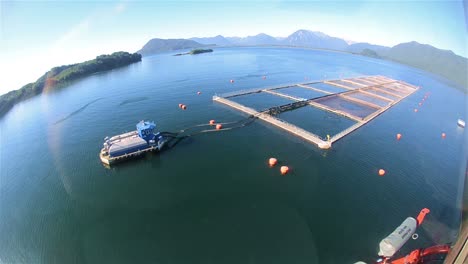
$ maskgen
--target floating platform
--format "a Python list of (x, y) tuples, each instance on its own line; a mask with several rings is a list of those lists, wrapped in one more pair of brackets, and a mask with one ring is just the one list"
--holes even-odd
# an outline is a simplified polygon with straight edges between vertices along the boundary
[(159, 132), (154, 134), (155, 122), (140, 121), (136, 126), (137, 130), (114, 136), (109, 138), (107, 136), (99, 155), (102, 163), (109, 166), (119, 162), (127, 160), (131, 158), (140, 156), (148, 152), (159, 151), (163, 148), (170, 138), (164, 133)]
[[(213, 100), (231, 107), (247, 114), (252, 115), (264, 121), (289, 132), (305, 140), (314, 144), (323, 149), (327, 149), (331, 147), (333, 143), (354, 131), (390, 108), (408, 96), (417, 91), (419, 87), (383, 76), (364, 76), (362, 77), (319, 81), (294, 84), (264, 88), (259, 88), (232, 92), (213, 96)], [(311, 132), (284, 121), (276, 116), (282, 112), (289, 111), (302, 107), (308, 107), (308, 106), (331, 112), (349, 118), (357, 123), (336, 134), (325, 139)], [(228, 99), (234, 97), (243, 96), (256, 93), (263, 93), (285, 98), (293, 102), (291, 103), (272, 107), (259, 111)], [(317, 92), (324, 95), (311, 98), (301, 97), (284, 92), (288, 88), (297, 88), (316, 93)]]

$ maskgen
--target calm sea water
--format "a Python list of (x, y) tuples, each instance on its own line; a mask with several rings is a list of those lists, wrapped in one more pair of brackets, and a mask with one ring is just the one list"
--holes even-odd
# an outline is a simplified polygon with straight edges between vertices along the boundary
[[(267, 48), (218, 48), (213, 53), (179, 57), (163, 54), (144, 58), (142, 62), (77, 81), (67, 88), (47, 93), (18, 105), (0, 120), (0, 262), (5, 263), (353, 263), (358, 260), (371, 261), (376, 255), (379, 241), (391, 232), (408, 216), (416, 216), (424, 206), (432, 210), (419, 230), (419, 240), (410, 240), (400, 253), (406, 253), (415, 248), (454, 241), (457, 235), (460, 221), (460, 200), (466, 162), (466, 132), (455, 124), (458, 118), (466, 118), (466, 96), (439, 78), (416, 69), (390, 62), (346, 54), (311, 50)], [(182, 142), (173, 149), (108, 169), (101, 165), (98, 156), (104, 137), (135, 129), (135, 124), (141, 119), (154, 120), (161, 131), (174, 131), (213, 119), (223, 122), (235, 121), (246, 117), (225, 106), (212, 102), (212, 96), (217, 93), (288, 83), (375, 74), (383, 75), (420, 86), (420, 90), (355, 132), (335, 143), (331, 150), (322, 150), (260, 121), (238, 130), (198, 135)], [(335, 133), (353, 122), (312, 108), (282, 114), (282, 118), (323, 136)], [(292, 169), (292, 173), (281, 177), (278, 167), (269, 169), (266, 161), (272, 156)], [(265, 98), (243, 99), (259, 108), (284, 100)], [(413, 110), (427, 92), (432, 93), (416, 114)], [(388, 171), (383, 178), (376, 175), (380, 167)], [(181, 102), (189, 108), (184, 112), (177, 107)], [(396, 133), (404, 135), (400, 142), (395, 139)], [(440, 138), (443, 131), (448, 135), (445, 139)]]

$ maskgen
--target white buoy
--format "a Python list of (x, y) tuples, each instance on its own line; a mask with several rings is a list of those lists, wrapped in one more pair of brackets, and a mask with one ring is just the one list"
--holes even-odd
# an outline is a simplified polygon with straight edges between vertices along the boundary
[(458, 119), (457, 123), (458, 125), (459, 126), (463, 128), (465, 127), (465, 121), (461, 119)]
[(388, 236), (381, 241), (379, 245), (379, 250), (378, 255), (385, 257), (392, 257), (408, 240), (415, 233), (417, 225), (417, 220), (411, 217), (409, 217), (404, 220), (402, 224), (398, 227)]

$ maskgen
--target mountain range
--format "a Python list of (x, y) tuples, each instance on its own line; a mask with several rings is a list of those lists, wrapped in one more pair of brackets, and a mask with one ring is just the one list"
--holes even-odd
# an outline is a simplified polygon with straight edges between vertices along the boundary
[(250, 46), (255, 45), (276, 45), (299, 46), (329, 49), (340, 50), (344, 50), (349, 46), (345, 40), (338, 38), (329, 36), (321, 32), (305, 30), (299, 30), (285, 38), (280, 38), (267, 35), (268, 34), (261, 33), (254, 36), (243, 37), (224, 37), (220, 35), (213, 37), (191, 38), (189, 39), (206, 45), (229, 46), (239, 46), (246, 45)]
[(149, 41), (137, 52), (143, 56), (147, 56), (153, 54), (161, 52), (178, 50), (205, 47), (206, 45), (201, 44), (195, 41), (186, 39), (164, 39), (154, 38)]
[(468, 60), (465, 58), (457, 55), (451, 51), (439, 49), (429, 45), (415, 42), (402, 43), (392, 47), (381, 46), (362, 42), (349, 45), (349, 41), (339, 38), (330, 36), (321, 32), (301, 29), (284, 38), (275, 37), (262, 33), (253, 36), (243, 37), (225, 37), (221, 35), (213, 37), (196, 37), (188, 39), (152, 39), (147, 43), (137, 52), (145, 56), (166, 51), (182, 49), (190, 49), (208, 46), (251, 46), (270, 45), (302, 47), (324, 49), (348, 52), (376, 58), (386, 59), (409, 65), (415, 67), (440, 75), (450, 80), (462, 88), (466, 93), (468, 89), (468, 78), (466, 77)]

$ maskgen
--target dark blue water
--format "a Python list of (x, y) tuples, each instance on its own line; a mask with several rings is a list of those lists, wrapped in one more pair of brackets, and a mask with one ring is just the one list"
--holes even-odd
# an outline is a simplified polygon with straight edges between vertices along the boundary
[(318, 92), (313, 90), (302, 88), (298, 86), (294, 86), (294, 87), (287, 88), (275, 90), (275, 92), (276, 92), (296, 97), (308, 99), (311, 99), (319, 97), (326, 95), (325, 93)]
[(342, 131), (355, 124), (355, 121), (349, 119), (330, 112), (321, 110), (313, 107), (303, 107), (292, 111), (284, 112), (279, 115), (279, 118), (297, 126), (313, 133), (326, 140), (328, 135), (332, 136)]
[(375, 112), (376, 109), (368, 106), (352, 102), (352, 101), (347, 100), (343, 100), (340, 98), (335, 96), (333, 97), (326, 97), (318, 99), (317, 102), (326, 106), (343, 111), (344, 111), (360, 118), (363, 118)]
[[(314, 88), (317, 88), (321, 90), (333, 93), (339, 93), (344, 92), (349, 90), (343, 88), (327, 84), (323, 83), (312, 83), (307, 85), (310, 86)], [(336, 78), (342, 77), (344, 78), (346, 77), (341, 75), (337, 77)], [(326, 79), (330, 78), (331, 77), (327, 77)], [(358, 77), (360, 76), (355, 76)], [(325, 75), (324, 76), (325, 78)]]
[[(458, 118), (466, 118), (466, 96), (441, 79), (419, 70), (389, 62), (341, 53), (295, 49), (263, 48), (226, 48), (195, 56), (173, 56), (165, 54), (144, 58), (142, 62), (80, 80), (66, 88), (49, 92), (16, 106), (0, 120), (0, 262), (7, 263), (350, 263), (360, 260), (370, 261), (376, 256), (378, 243), (408, 216), (415, 216), (424, 206), (432, 210), (418, 231), (419, 239), (409, 241), (400, 253), (406, 253), (415, 248), (455, 241), (460, 221), (460, 201), (466, 158), (466, 132), (455, 124)], [(335, 143), (330, 150), (324, 151), (260, 121), (238, 130), (198, 135), (181, 142), (171, 150), (108, 169), (101, 165), (98, 156), (104, 137), (136, 129), (134, 124), (143, 119), (154, 120), (162, 131), (174, 131), (213, 119), (222, 122), (235, 121), (246, 117), (225, 106), (212, 102), (212, 94), (295, 82), (375, 74), (386, 76), (420, 86), (421, 89), (355, 132)], [(313, 129), (322, 136), (346, 122), (312, 108), (303, 112), (285, 112), (281, 117)], [(249, 100), (253, 107), (261, 108), (288, 99), (272, 97)], [(268, 168), (268, 157), (277, 157), (282, 165), (288, 165), (293, 172), (281, 177), (278, 167)], [(413, 110), (427, 92), (432, 93), (416, 114)], [(382, 178), (376, 174), (381, 167), (388, 173)], [(185, 112), (178, 108), (179, 102), (188, 105)], [(404, 135), (400, 141), (395, 140), (396, 133)], [(448, 135), (445, 139), (440, 138), (443, 131)]]
[(390, 102), (387, 100), (379, 98), (374, 97), (370, 95), (364, 94), (359, 92), (357, 93), (348, 93), (347, 96), (354, 98), (355, 98), (369, 102), (381, 107), (383, 107), (387, 106)]
[(256, 93), (239, 96), (234, 97), (230, 97), (230, 100), (241, 104), (259, 111), (269, 109), (270, 107), (288, 104), (295, 102), (295, 101), (283, 97), (261, 92), (263, 93)]

